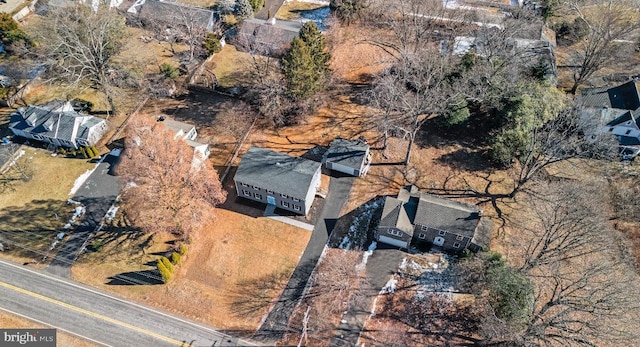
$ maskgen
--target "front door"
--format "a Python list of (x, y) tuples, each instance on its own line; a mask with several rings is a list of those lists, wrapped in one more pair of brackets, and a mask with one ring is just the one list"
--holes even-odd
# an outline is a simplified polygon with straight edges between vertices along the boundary
[(267, 196), (267, 203), (271, 205), (276, 205), (276, 203), (275, 198), (271, 196)]
[(445, 240), (443, 237), (436, 237), (433, 242), (434, 245), (438, 246), (442, 246), (444, 244)]

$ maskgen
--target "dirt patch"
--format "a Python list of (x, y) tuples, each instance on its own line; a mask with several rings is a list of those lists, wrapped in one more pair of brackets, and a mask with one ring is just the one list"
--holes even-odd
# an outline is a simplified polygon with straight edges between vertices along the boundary
[[(49, 326), (38, 323), (0, 310), (0, 326), (4, 328), (52, 328)], [(58, 329), (56, 335), (58, 346), (73, 347), (96, 347), (101, 345), (92, 343), (88, 341), (62, 331)]]

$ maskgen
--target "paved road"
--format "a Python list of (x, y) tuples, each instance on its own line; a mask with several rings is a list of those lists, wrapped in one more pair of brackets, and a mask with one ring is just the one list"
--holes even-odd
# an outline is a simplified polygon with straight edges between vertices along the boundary
[(225, 334), (199, 324), (187, 321), (153, 309), (120, 299), (65, 279), (0, 260), (0, 309), (24, 316), (104, 345), (128, 347), (135, 346), (234, 346), (255, 346), (257, 345)]
[(308, 244), (284, 291), (257, 332), (258, 337), (270, 340), (277, 340), (281, 339), (287, 327), (289, 318), (302, 295), (307, 282), (321, 255), (338, 218), (341, 210), (348, 197), (356, 177), (331, 177), (329, 191), (321, 214), (315, 226)]
[(81, 248), (98, 226), (111, 205), (115, 200), (121, 188), (120, 182), (114, 174), (114, 168), (117, 162), (118, 157), (109, 154), (98, 166), (76, 193), (72, 199), (79, 202), (86, 207), (86, 212), (80, 223), (59, 249), (55, 257), (47, 267), (47, 271), (60, 276), (69, 278), (71, 266), (75, 262), (77, 255)]

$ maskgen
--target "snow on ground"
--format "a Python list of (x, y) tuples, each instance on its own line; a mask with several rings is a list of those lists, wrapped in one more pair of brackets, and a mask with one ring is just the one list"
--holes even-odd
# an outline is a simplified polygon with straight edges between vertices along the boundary
[(71, 218), (63, 227), (63, 229), (70, 229), (77, 218), (81, 216), (86, 212), (86, 208), (78, 202), (71, 199), (69, 199), (68, 202), (70, 204), (74, 204), (79, 205), (74, 208), (74, 213)]
[(396, 289), (397, 282), (398, 282), (395, 278), (391, 278), (385, 285), (382, 289), (380, 293), (382, 294), (387, 293), (394, 293)]
[(419, 255), (408, 255), (402, 262), (399, 268), (399, 275), (408, 277), (415, 281), (418, 289), (416, 296), (421, 297), (429, 293), (449, 293), (456, 292), (457, 280), (456, 276), (452, 272), (452, 268), (450, 265), (456, 261), (454, 257), (440, 253), (427, 253)]
[(359, 271), (364, 270), (368, 261), (368, 259), (373, 253), (377, 246), (377, 242), (373, 241), (366, 252), (363, 253), (362, 259), (361, 263), (356, 266), (356, 270)]
[(91, 169), (80, 175), (75, 181), (73, 186), (70, 191), (68, 195), (72, 196), (73, 195), (81, 188), (84, 183), (88, 178), (97, 168), (103, 161), (107, 156), (108, 155), (103, 155), (99, 161), (97, 163), (94, 168)]
[(339, 248), (348, 250), (361, 247), (366, 240), (367, 232), (371, 222), (371, 220), (375, 211), (382, 206), (383, 199), (379, 198), (365, 204), (360, 208), (363, 210), (359, 215), (355, 216), (349, 229), (347, 235), (344, 236), (338, 247)]
[(121, 149), (116, 149), (118, 148), (114, 149), (108, 154), (115, 156), (115, 157), (119, 157), (121, 153)]
[(105, 217), (109, 222), (113, 220), (119, 207), (115, 206), (116, 205), (111, 205), (109, 209), (105, 215)]

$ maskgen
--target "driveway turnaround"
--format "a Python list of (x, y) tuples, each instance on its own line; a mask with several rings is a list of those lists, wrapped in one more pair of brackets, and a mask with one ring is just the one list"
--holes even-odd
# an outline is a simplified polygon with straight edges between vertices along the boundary
[(199, 346), (256, 346), (256, 344), (223, 333), (211, 328), (173, 316), (169, 314), (127, 301), (65, 279), (0, 260), (0, 309), (28, 318), (106, 346), (122, 347), (141, 346)]
[(47, 271), (63, 277), (70, 278), (70, 268), (77, 258), (80, 251), (92, 234), (98, 227), (101, 221), (118, 195), (121, 187), (118, 179), (114, 174), (114, 168), (119, 157), (109, 154), (97, 167), (73, 196), (73, 200), (79, 202), (86, 208), (86, 212), (80, 223), (75, 229), (58, 251), (54, 258), (47, 267)]
[(257, 332), (257, 337), (269, 340), (280, 340), (286, 332), (289, 320), (294, 308), (302, 297), (307, 282), (321, 255), (338, 218), (342, 208), (347, 199), (356, 177), (331, 177), (329, 191), (320, 217), (315, 225), (309, 242), (285, 289), (278, 300)]

